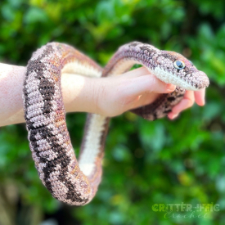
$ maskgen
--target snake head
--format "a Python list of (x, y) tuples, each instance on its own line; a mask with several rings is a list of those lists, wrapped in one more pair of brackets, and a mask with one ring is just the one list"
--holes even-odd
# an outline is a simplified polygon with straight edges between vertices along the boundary
[(171, 83), (187, 90), (191, 90), (195, 91), (208, 87), (209, 83), (209, 80), (207, 76), (204, 72), (198, 70), (193, 64), (193, 63), (186, 58), (182, 55), (178, 53), (169, 51), (160, 51), (160, 52), (154, 60), (156, 66), (153, 70), (154, 76), (155, 74), (158, 78), (166, 83)]

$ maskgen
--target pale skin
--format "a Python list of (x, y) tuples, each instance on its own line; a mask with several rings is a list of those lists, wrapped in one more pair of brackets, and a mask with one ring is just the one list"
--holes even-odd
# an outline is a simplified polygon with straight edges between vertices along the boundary
[[(83, 112), (94, 113), (109, 117), (117, 116), (131, 109), (151, 103), (162, 93), (169, 93), (175, 90), (175, 86), (171, 84), (166, 84), (158, 79), (143, 67), (125, 73), (119, 76), (103, 78), (92, 78), (81, 76), (74, 74), (62, 74), (62, 87), (63, 99), (65, 106), (66, 112)], [(25, 67), (14, 66), (0, 63), (0, 126), (4, 126), (12, 124), (25, 123), (24, 116), (22, 95), (23, 83), (26, 71)], [(182, 111), (192, 106), (195, 103), (202, 107), (205, 103), (205, 89), (198, 91), (186, 91), (184, 97), (180, 103), (173, 107), (172, 111), (168, 115), (169, 120), (175, 119), (180, 113)]]

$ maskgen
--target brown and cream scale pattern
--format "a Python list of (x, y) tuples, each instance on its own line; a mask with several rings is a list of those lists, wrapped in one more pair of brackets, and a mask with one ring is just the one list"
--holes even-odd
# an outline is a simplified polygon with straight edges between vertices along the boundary
[[(153, 46), (137, 42), (133, 42), (123, 46), (116, 52), (103, 71), (98, 65), (86, 56), (72, 47), (65, 44), (55, 43), (50, 43), (37, 50), (33, 55), (28, 63), (23, 93), (26, 125), (28, 132), (28, 137), (33, 158), (40, 177), (43, 183), (56, 199), (72, 205), (83, 205), (89, 202), (94, 196), (101, 180), (102, 170), (102, 160), (104, 153), (104, 144), (107, 133), (109, 119), (99, 115), (89, 114), (86, 124), (79, 160), (77, 162), (66, 125), (64, 105), (63, 105), (61, 89), (61, 72), (76, 73), (81, 75), (98, 77), (103, 76), (116, 75), (124, 72), (137, 63), (146, 67), (161, 80), (175, 84), (179, 86), (173, 93), (161, 95), (154, 103), (137, 109), (131, 110), (145, 119), (152, 120), (163, 117), (169, 113), (174, 105), (178, 103), (182, 98), (186, 89), (193, 90), (200, 89), (208, 86), (209, 82), (207, 77), (203, 72), (199, 71), (185, 58), (181, 55), (173, 52), (160, 51)], [(184, 70), (180, 70), (174, 69), (173, 62), (178, 59), (183, 61), (187, 64)]]
[[(173, 93), (167, 94), (162, 94), (156, 101), (151, 104), (136, 109), (130, 110), (134, 113), (148, 120), (154, 120), (165, 116), (172, 111), (173, 106), (179, 103), (182, 99), (186, 90), (190, 90), (194, 91), (199, 90), (208, 86), (209, 84), (209, 80), (205, 73), (197, 69), (190, 61), (180, 54), (175, 52), (167, 51), (163, 51), (158, 49), (153, 46), (148, 44), (144, 44), (140, 42), (131, 42), (120, 47), (110, 60), (106, 66), (103, 71), (103, 76), (115, 75), (120, 74), (128, 70), (135, 64), (140, 64), (145, 67), (153, 74), (158, 78), (166, 83), (171, 83), (177, 85), (176, 89)], [(181, 69), (177, 69), (174, 65), (175, 61), (180, 61), (184, 63), (185, 67)]]
[[(77, 161), (74, 152), (66, 126), (64, 106), (62, 100), (60, 77), (61, 71), (65, 65), (71, 64), (75, 62), (81, 65), (89, 64), (89, 73), (93, 74), (101, 74), (101, 68), (87, 57), (73, 48), (67, 45), (55, 43), (50, 43), (36, 51), (33, 55), (28, 64), (26, 78), (24, 84), (24, 96), (23, 94), (25, 112), (25, 116), (28, 132), (28, 137), (33, 158), (41, 180), (54, 197), (61, 201), (74, 205), (82, 205), (90, 201), (93, 197), (96, 191), (96, 187), (99, 183), (101, 174), (97, 167), (96, 174), (92, 174), (92, 170), (88, 175), (96, 179), (89, 179), (80, 169)], [(96, 158), (93, 162), (92, 168), (101, 166), (100, 162), (103, 155), (99, 154), (100, 159)], [(97, 151), (102, 151), (97, 142)], [(95, 115), (90, 115), (91, 120)], [(102, 117), (102, 123), (106, 122)], [(90, 181), (96, 184), (92, 185)]]

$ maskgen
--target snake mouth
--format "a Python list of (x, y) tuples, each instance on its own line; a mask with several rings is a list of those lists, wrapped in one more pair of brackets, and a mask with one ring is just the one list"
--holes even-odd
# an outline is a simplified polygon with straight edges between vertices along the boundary
[[(196, 71), (198, 72), (195, 72), (189, 75), (189, 84), (198, 90), (208, 87), (210, 82), (207, 76), (204, 72), (200, 71)], [(187, 76), (188, 78), (188, 75)]]
[(153, 72), (154, 75), (161, 80), (166, 83), (171, 83), (179, 87), (186, 89), (186, 90), (197, 91), (206, 87), (209, 85), (209, 80), (205, 73), (201, 71), (198, 71), (186, 74), (175, 74), (171, 72), (169, 72), (159, 67), (157, 67)]

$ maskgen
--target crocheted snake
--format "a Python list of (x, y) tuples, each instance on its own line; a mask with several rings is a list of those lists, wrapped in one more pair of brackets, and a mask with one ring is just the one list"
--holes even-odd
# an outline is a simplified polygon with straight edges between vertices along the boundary
[(104, 69), (99, 66), (89, 58), (74, 48), (68, 45), (59, 43), (50, 43), (37, 50), (32, 56), (28, 63), (23, 92), (24, 105), (26, 125), (28, 132), (28, 136), (30, 147), (35, 164), (42, 182), (55, 198), (66, 203), (73, 205), (84, 205), (91, 201), (95, 195), (99, 184), (101, 180), (102, 170), (102, 161), (104, 153), (104, 144), (107, 133), (109, 118), (94, 114), (89, 114), (87, 120), (80, 153), (79, 160), (77, 161), (70, 139), (68, 131), (66, 126), (65, 113), (61, 90), (61, 72), (80, 74), (85, 76), (100, 77), (110, 76), (123, 73), (128, 70), (135, 64), (140, 64), (144, 66), (162, 81), (177, 85), (176, 90), (170, 94), (163, 94), (152, 104), (131, 111), (146, 119), (151, 120), (163, 117), (169, 113), (174, 105), (176, 105), (183, 97), (185, 90), (198, 90), (206, 87), (210, 84), (208, 78), (204, 73), (200, 71), (187, 59), (178, 53), (166, 51), (162, 51), (148, 44), (144, 44), (139, 42), (133, 42), (122, 46), (114, 55)]

